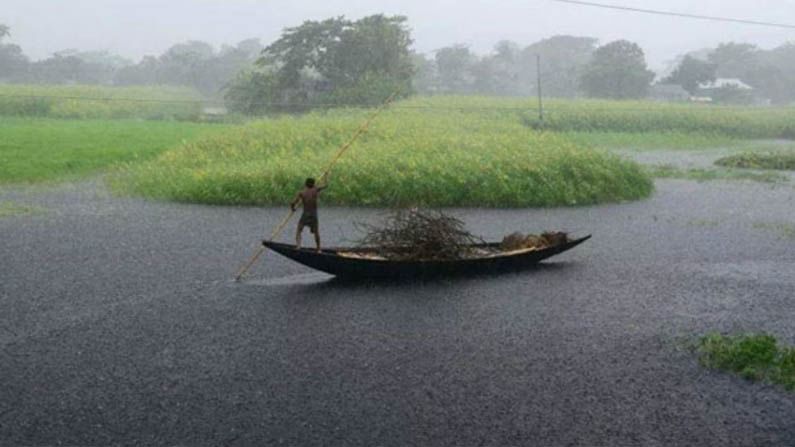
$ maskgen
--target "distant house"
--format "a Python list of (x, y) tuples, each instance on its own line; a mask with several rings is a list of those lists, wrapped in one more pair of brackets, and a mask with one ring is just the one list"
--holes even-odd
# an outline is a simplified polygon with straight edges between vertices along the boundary
[(713, 81), (699, 84), (699, 89), (704, 90), (712, 90), (726, 88), (730, 88), (749, 91), (753, 90), (753, 87), (736, 78), (718, 78)]
[(649, 98), (656, 101), (686, 101), (690, 98), (690, 94), (681, 85), (675, 84), (658, 84), (651, 85), (649, 92)]
[(753, 87), (736, 78), (718, 78), (713, 81), (699, 84), (698, 95), (711, 98), (711, 100), (717, 103), (742, 104), (764, 103), (761, 98), (757, 98)]

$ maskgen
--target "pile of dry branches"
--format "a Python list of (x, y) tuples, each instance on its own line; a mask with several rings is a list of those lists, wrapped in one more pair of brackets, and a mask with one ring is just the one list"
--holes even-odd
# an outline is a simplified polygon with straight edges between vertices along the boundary
[(397, 260), (452, 260), (464, 258), (473, 254), (472, 244), (480, 244), (484, 241), (465, 230), (463, 222), (440, 211), (430, 211), (413, 208), (393, 211), (385, 220), (382, 226), (359, 224), (365, 235), (359, 242), (360, 248), (375, 252), (386, 259)]

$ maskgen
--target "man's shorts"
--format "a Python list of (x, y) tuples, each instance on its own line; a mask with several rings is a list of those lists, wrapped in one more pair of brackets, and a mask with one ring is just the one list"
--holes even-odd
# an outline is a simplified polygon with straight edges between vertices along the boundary
[(317, 215), (309, 214), (302, 214), (302, 215), (299, 221), (299, 228), (302, 229), (306, 226), (308, 226), (313, 234), (317, 234), (318, 228), (318, 220)]

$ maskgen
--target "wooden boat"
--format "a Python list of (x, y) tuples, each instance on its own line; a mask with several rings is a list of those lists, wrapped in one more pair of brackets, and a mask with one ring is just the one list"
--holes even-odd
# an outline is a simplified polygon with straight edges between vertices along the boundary
[(341, 248), (326, 248), (318, 252), (314, 249), (306, 248), (298, 249), (293, 245), (269, 241), (263, 241), (264, 246), (292, 260), (312, 268), (343, 278), (370, 279), (391, 279), (464, 275), (489, 274), (523, 270), (537, 264), (543, 260), (577, 246), (592, 237), (589, 235), (581, 238), (567, 241), (556, 245), (539, 248), (528, 248), (511, 251), (499, 251), (500, 243), (489, 243), (472, 246), (483, 255), (454, 260), (390, 260), (373, 255), (365, 249)]

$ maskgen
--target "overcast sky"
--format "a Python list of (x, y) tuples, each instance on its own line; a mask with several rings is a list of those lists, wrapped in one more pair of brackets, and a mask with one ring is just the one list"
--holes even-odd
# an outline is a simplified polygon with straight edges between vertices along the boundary
[[(549, 0), (371, 0), (0, 0), (0, 22), (12, 26), (12, 41), (22, 46), (25, 53), (35, 59), (46, 57), (56, 51), (71, 48), (84, 50), (106, 49), (136, 60), (146, 54), (158, 54), (173, 44), (184, 40), (202, 40), (218, 45), (256, 36), (266, 43), (276, 39), (283, 28), (296, 25), (307, 19), (319, 19), (340, 15), (356, 18), (373, 13), (400, 14), (408, 16), (417, 51), (428, 52), (453, 43), (463, 43), (480, 53), (487, 52), (499, 39), (509, 39), (524, 45), (557, 34), (566, 34), (597, 37), (603, 43), (622, 38), (637, 42), (644, 48), (651, 66), (657, 68), (684, 51), (711, 46), (727, 41), (751, 42), (767, 48), (795, 39), (795, 29), (774, 28), (650, 15), (553, 2)], [(795, 0), (593, 0), (603, 3), (698, 14), (795, 24)]]

